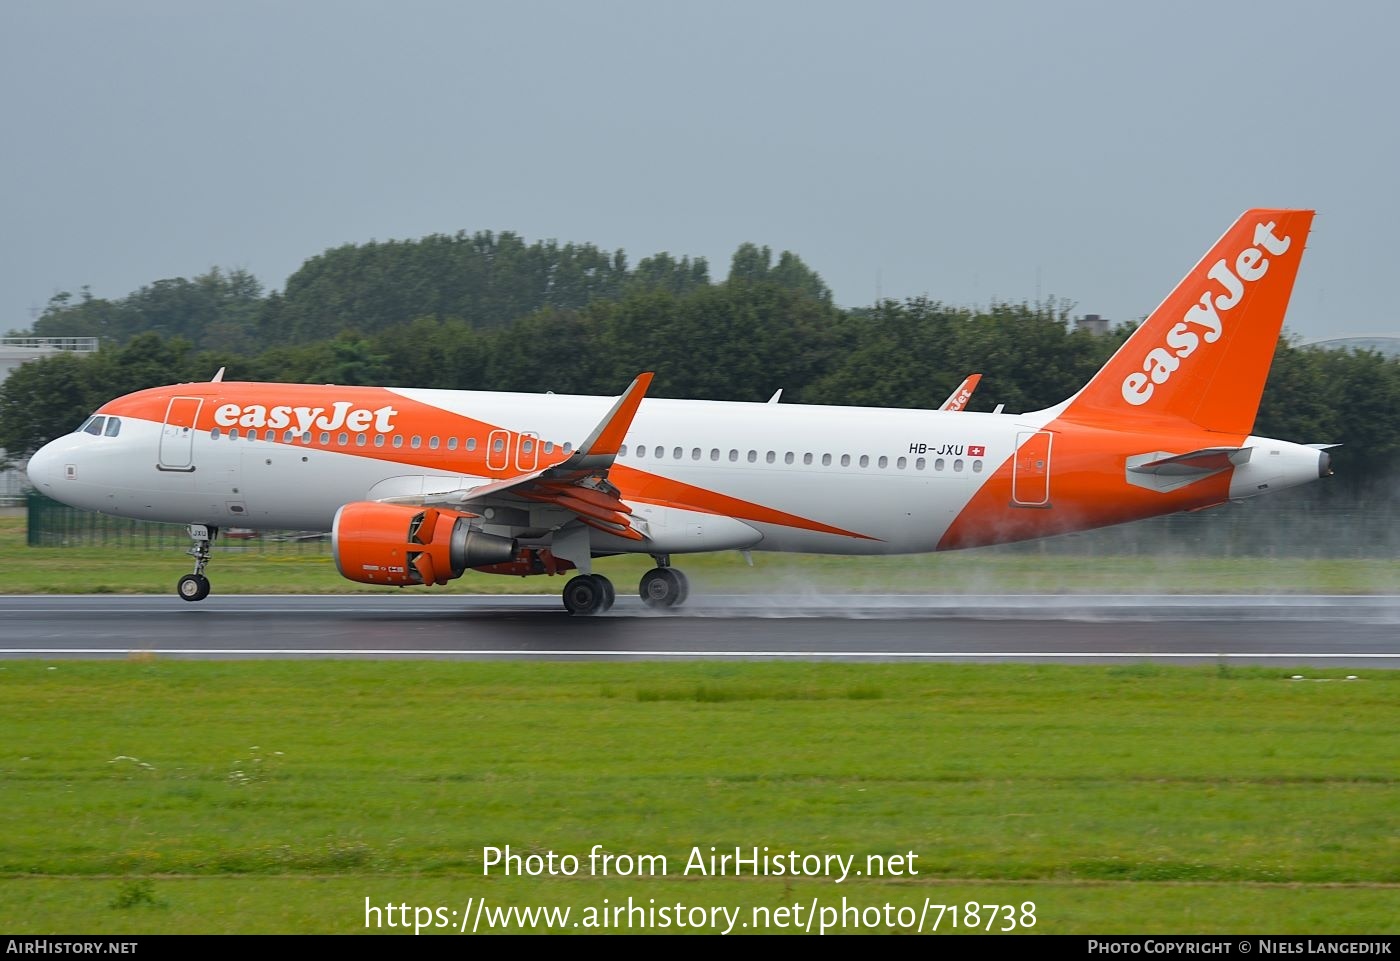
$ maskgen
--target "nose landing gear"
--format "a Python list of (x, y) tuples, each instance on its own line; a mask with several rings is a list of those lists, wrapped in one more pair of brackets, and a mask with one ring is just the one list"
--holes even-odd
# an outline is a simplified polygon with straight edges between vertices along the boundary
[(186, 553), (195, 558), (195, 572), (181, 577), (177, 585), (177, 594), (187, 602), (201, 601), (209, 595), (211, 588), (210, 580), (203, 573), (210, 559), (211, 545), (217, 536), (218, 527), (195, 524), (187, 526), (187, 531), (194, 544)]

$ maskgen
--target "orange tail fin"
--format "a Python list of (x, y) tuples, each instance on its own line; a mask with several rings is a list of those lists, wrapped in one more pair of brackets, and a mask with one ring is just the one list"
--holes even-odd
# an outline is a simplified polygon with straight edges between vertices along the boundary
[(1186, 422), (1211, 431), (1248, 434), (1253, 426), (1314, 212), (1309, 210), (1259, 209), (1246, 211), (1077, 396), (1068, 401), (1062, 416), (1074, 420), (1114, 421), (1145, 416)]

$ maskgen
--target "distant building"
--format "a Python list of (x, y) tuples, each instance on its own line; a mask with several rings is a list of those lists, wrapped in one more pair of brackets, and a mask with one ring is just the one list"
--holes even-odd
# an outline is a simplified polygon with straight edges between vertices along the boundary
[(1360, 350), (1373, 351), (1388, 357), (1400, 357), (1400, 336), (1363, 335), (1365, 336), (1343, 337), (1307, 342), (1301, 345), (1329, 350)]
[[(52, 355), (61, 351), (72, 351), (86, 353), (98, 350), (98, 339), (85, 337), (0, 337), (0, 383), (4, 382), (15, 369), (25, 362)], [(19, 496), (28, 484), (21, 464), (16, 469), (0, 472), (0, 504)], [(0, 448), (0, 461), (5, 460), (5, 451)]]
[(1109, 332), (1109, 321), (1096, 314), (1086, 314), (1076, 320), (1076, 329), (1085, 330), (1096, 336), (1104, 335)]

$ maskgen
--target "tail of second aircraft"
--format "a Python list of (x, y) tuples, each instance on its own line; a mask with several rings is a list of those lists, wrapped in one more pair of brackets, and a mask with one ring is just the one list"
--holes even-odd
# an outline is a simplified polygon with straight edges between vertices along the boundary
[(1066, 419), (1114, 423), (1149, 418), (1183, 422), (1211, 431), (1248, 435), (1253, 426), (1314, 212), (1309, 210), (1255, 209), (1243, 214), (1086, 386), (1065, 404), (1060, 414)]

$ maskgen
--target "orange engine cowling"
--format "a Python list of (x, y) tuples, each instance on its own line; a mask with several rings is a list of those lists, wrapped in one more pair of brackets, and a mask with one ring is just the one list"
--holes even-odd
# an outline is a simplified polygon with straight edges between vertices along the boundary
[(470, 517), (453, 511), (369, 502), (360, 502), (343, 505), (337, 512), (332, 527), (333, 556), (341, 576), (362, 583), (398, 586), (446, 583), (471, 567), (508, 563), (516, 558), (516, 542), (511, 538), (485, 533), (471, 526)]

